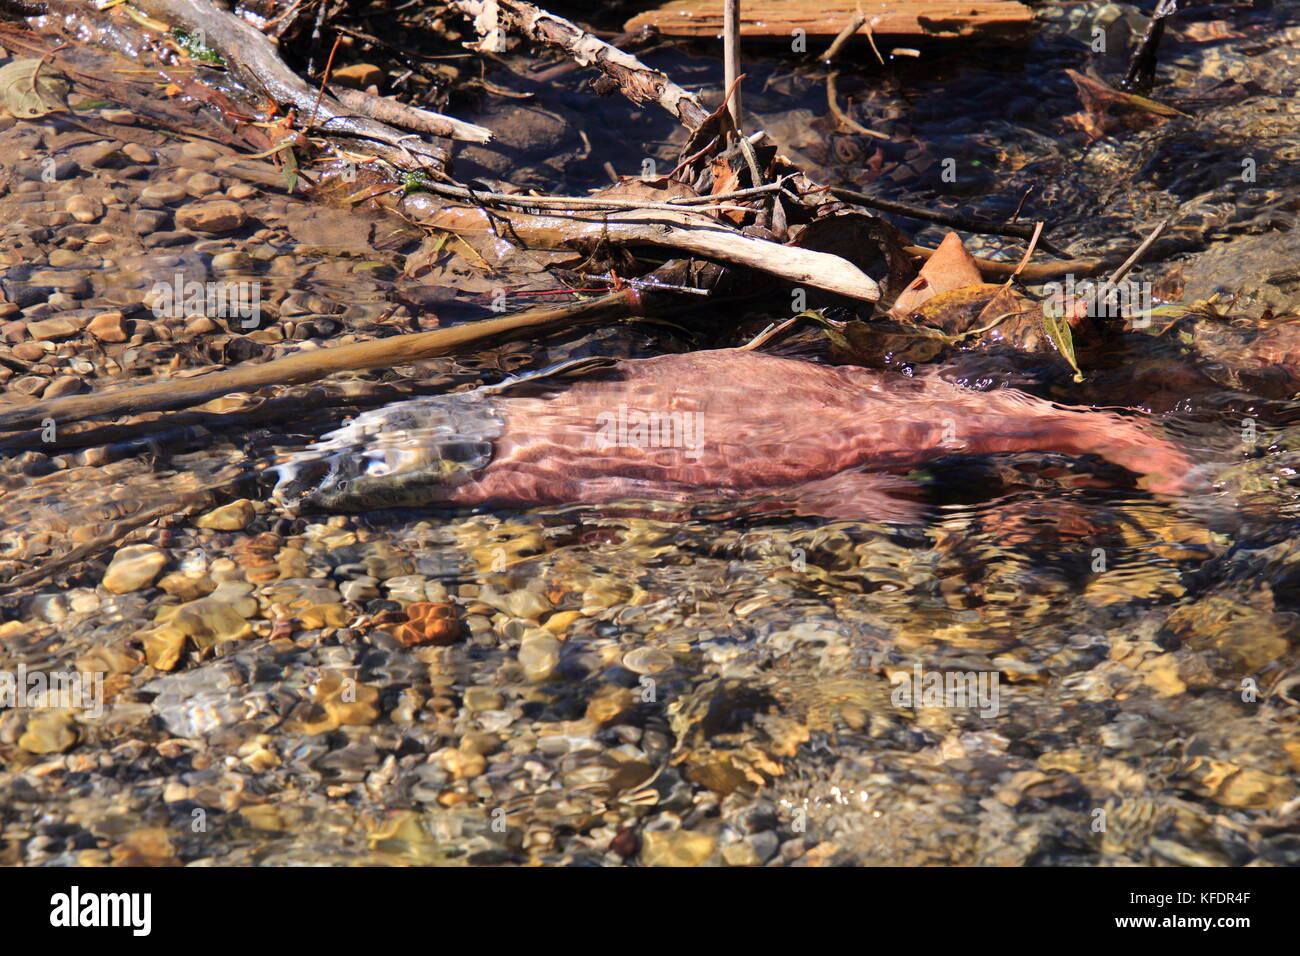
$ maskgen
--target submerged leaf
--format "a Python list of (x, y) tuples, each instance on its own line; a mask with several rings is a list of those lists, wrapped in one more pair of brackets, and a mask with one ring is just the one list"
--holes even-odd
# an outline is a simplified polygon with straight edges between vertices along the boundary
[(808, 311), (796, 316), (796, 320), (807, 319), (817, 326), (829, 358), (834, 364), (852, 364), (873, 367), (886, 367), (899, 363), (919, 363), (932, 360), (954, 341), (938, 330), (918, 326), (906, 321), (883, 319), (839, 321), (830, 318), (817, 311)]
[(1049, 313), (1048, 309), (1044, 308), (1042, 314), (1042, 322), (1044, 330), (1051, 342), (1074, 370), (1075, 374), (1073, 379), (1076, 383), (1085, 381), (1076, 359), (1071, 328), (1066, 316)]
[(57, 110), (66, 110), (65, 98), (70, 88), (66, 80), (51, 72), (49, 67), (33, 57), (12, 61), (0, 69), (0, 106), (15, 118), (26, 119), (39, 118)]
[(293, 193), (296, 188), (299, 166), (295, 152), (292, 148), (287, 148), (280, 154), (283, 161), (283, 172), (288, 193)]
[(907, 318), (913, 324), (935, 330), (955, 339), (961, 337), (980, 324), (980, 316), (990, 302), (1002, 292), (1004, 287), (1000, 285), (981, 283), (976, 283), (945, 291), (933, 296), (911, 311)]
[(1188, 117), (1185, 113), (1164, 104), (1139, 96), (1114, 89), (1097, 76), (1067, 69), (1066, 73), (1074, 83), (1084, 110), (1065, 117), (1065, 122), (1085, 133), (1091, 142), (1121, 128), (1136, 130), (1163, 123), (1173, 117)]

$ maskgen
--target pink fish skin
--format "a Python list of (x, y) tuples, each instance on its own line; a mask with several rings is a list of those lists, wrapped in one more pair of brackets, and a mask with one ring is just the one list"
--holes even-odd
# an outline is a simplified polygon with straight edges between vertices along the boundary
[[(893, 476), (945, 455), (1040, 451), (1077, 455), (1095, 454), (1140, 475), (1139, 485), (1155, 493), (1176, 494), (1186, 491), (1193, 462), (1176, 447), (1130, 418), (1106, 412), (1056, 405), (1013, 390), (969, 391), (934, 378), (852, 367), (831, 367), (731, 348), (622, 361), (607, 372), (540, 395), (506, 395), (497, 401), (505, 424), (488, 465), (471, 481), (455, 488), (444, 500), (467, 505), (531, 506), (540, 504), (605, 503), (631, 499), (689, 503), (767, 500), (762, 510), (789, 502), (801, 513), (905, 521), (915, 519), (916, 507), (895, 496), (901, 482)], [(678, 432), (663, 424), (657, 433), (636, 434), (635, 423), (652, 414), (683, 425)], [(657, 448), (666, 434), (676, 445)]]

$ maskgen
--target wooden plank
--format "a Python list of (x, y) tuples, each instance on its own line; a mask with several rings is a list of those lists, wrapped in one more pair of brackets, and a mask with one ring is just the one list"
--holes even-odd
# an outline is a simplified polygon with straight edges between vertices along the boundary
[[(786, 39), (798, 28), (815, 37), (835, 37), (860, 10), (865, 16), (875, 36), (912, 37), (1008, 36), (1025, 32), (1032, 23), (1032, 10), (1018, 0), (743, 0), (741, 7), (741, 37), (746, 38)], [(655, 9), (643, 12), (629, 20), (624, 28), (630, 32), (649, 25), (668, 37), (716, 37), (722, 34), (723, 0), (672, 0)]]

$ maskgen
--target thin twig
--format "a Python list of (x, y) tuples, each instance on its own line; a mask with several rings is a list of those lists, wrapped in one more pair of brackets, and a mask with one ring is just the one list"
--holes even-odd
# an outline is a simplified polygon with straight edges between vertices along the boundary
[(875, 41), (874, 31), (870, 22), (866, 22), (864, 25), (868, 41), (872, 50), (880, 65), (884, 66), (885, 62)]
[(751, 351), (758, 349), (786, 329), (801, 319), (804, 315), (798, 315), (778, 323), (771, 323), (746, 344), (738, 347), (738, 350)]
[(855, 15), (837, 36), (822, 56), (822, 61), (826, 63), (832, 62), (846, 43), (866, 22), (866, 16), (859, 10)]
[(838, 71), (832, 71), (827, 77), (827, 100), (829, 109), (839, 122), (860, 135), (866, 135), (888, 141), (891, 137), (865, 127), (858, 123), (841, 110), (837, 102), (837, 87)]
[[(670, 211), (691, 213), (712, 210), (755, 212), (751, 207), (720, 202), (720, 197), (732, 195), (727, 193), (706, 197), (691, 197), (692, 202), (653, 202), (585, 197), (528, 196), (485, 192), (448, 184), (427, 182), (420, 188), (437, 195), (473, 202), (480, 205), (493, 204), (525, 208), (560, 207), (576, 207), (586, 212), (597, 211), (601, 209)], [(775, 191), (776, 183), (765, 187), (734, 191), (738, 195), (753, 195), (758, 192)]]
[(1160, 221), (1154, 229), (1129, 257), (1108, 277), (1107, 284), (1114, 285), (1123, 279), (1138, 263), (1154, 243), (1164, 232), (1168, 226), (1169, 221), (1165, 219)]
[[(947, 226), (951, 228), (979, 234), (998, 235), (1026, 240), (1031, 238), (1035, 230), (1035, 226), (1019, 223), (999, 223), (988, 220), (951, 213), (939, 212), (912, 205), (835, 187), (823, 187), (809, 192), (827, 191), (842, 200), (886, 212)], [(1065, 253), (1043, 238), (1039, 243), (1043, 249), (1058, 257), (1066, 257)]]
[(1020, 262), (1007, 280), (1007, 285), (1026, 268), (1039, 241), (1044, 224), (1042, 221), (1036, 223), (1033, 234), (1027, 245), (1025, 252)]
[[(324, 96), (325, 90), (331, 74), (333, 59), (342, 39), (341, 35), (337, 35), (329, 54), (316, 100), (306, 126), (305, 131), (309, 133), (313, 127), (320, 104)], [(329, 0), (322, 0), (323, 4)]]
[(747, 198), (771, 192), (785, 191), (795, 202), (798, 198), (784, 189), (785, 183), (796, 174), (788, 173), (776, 182), (704, 196), (686, 197), (680, 197), (667, 201), (673, 205), (686, 205), (705, 204), (721, 201), (727, 201), (742, 198)]
[(1165, 232), (1169, 221), (1165, 219), (1160, 221), (1149, 235), (1119, 267), (1112, 272), (1103, 285), (1105, 306), (1109, 307), (1119, 292), (1118, 285), (1138, 263), (1155, 242)]
[(718, 136), (714, 135), (701, 149), (680, 161), (676, 167), (668, 174), (667, 179), (672, 180), (683, 170), (692, 166), (696, 160), (705, 155), (711, 153), (718, 141)]
[[(1079, 277), (1096, 276), (1111, 266), (1106, 260), (1088, 260), (1060, 259), (1041, 263), (1029, 264), (1021, 271), (1021, 277), (1027, 281), (1034, 281), (1068, 275)], [(1007, 262), (976, 258), (975, 261), (981, 273), (987, 276), (1007, 277), (1013, 273), (1016, 267)], [(914, 245), (904, 245), (903, 250), (906, 254), (927, 259), (935, 253), (935, 249)]]
[(31, 83), (31, 92), (34, 94), (38, 92), (36, 86), (38, 75), (47, 58), (51, 57), (60, 50), (67, 48), (70, 44), (64, 43), (58, 45), (39, 58), (32, 72)]
[(1009, 222), (1013, 224), (1017, 223), (1023, 208), (1024, 204), (1029, 196), (1035, 188), (1035, 184), (1031, 184), (1023, 193)]

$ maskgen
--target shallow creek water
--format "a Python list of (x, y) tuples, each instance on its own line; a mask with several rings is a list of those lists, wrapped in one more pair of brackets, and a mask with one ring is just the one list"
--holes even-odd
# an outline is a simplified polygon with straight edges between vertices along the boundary
[[(0, 566), (8, 579), (98, 540), (86, 562), (8, 592), (0, 605), (0, 668), (104, 673), (104, 714), (47, 706), (0, 710), (0, 863), (361, 863), (1293, 865), (1300, 861), (1300, 528), (1298, 404), (1287, 374), (1241, 374), (1233, 337), (1185, 327), (1168, 338), (1136, 331), (1077, 386), (1060, 363), (970, 352), (949, 359), (941, 373), (971, 388), (1013, 385), (1053, 401), (1145, 409), (1214, 484), (1178, 500), (1148, 495), (1116, 468), (1045, 453), (938, 458), (908, 476), (923, 492), (926, 520), (911, 524), (764, 516), (671, 520), (579, 507), (287, 515), (246, 467), (303, 447), (366, 405), (464, 387), (580, 355), (635, 357), (744, 343), (763, 305), (750, 302), (700, 321), (631, 324), (341, 379), (282, 395), (231, 396), (207, 410), (246, 414), (237, 428), (204, 414), (54, 457), (11, 445), (0, 465)], [(1088, 139), (1061, 119), (1081, 108), (1066, 69), (1122, 69), (1123, 55), (1092, 56), (1093, 25), (1113, 39), (1141, 19), (1129, 5), (1045, 4), (1023, 48), (926, 49), (881, 69), (846, 59), (838, 86), (854, 117), (889, 140), (836, 133), (821, 77), (773, 55), (747, 61), (746, 107), (789, 156), (822, 181), (1007, 219), (1032, 184), (1020, 217), (1051, 221), (1051, 239), (1075, 257), (1126, 255), (1160, 217), (1172, 226), (1136, 274), (1163, 302), (1207, 300), (1251, 321), (1300, 309), (1295, 232), (1300, 4), (1202, 4), (1170, 40), (1153, 97), (1189, 115)], [(4, 361), (7, 400), (23, 401), (481, 316), (500, 293), (524, 305), (546, 262), (505, 248), (489, 273), (476, 253), (448, 250), (412, 269), (410, 224), (286, 197), (268, 164), (142, 132), (136, 155), (51, 119), (0, 127)], [(682, 135), (657, 115), (593, 96), (573, 79), (526, 102), (489, 96), (473, 119), (502, 131), (500, 148), (466, 150), (459, 171), (572, 193), (604, 183), (603, 163), (633, 175), (647, 158), (670, 169)], [(227, 329), (198, 316), (154, 323), (141, 304), (154, 283), (183, 281), (259, 282), (264, 313), (258, 330)], [(238, 202), (249, 221), (227, 237), (200, 239), (175, 222), (176, 208), (202, 194)], [(716, 103), (720, 67), (712, 56), (661, 49), (645, 58)], [(84, 322), (111, 309), (125, 315), (121, 341), (91, 339), (35, 322)], [(975, 236), (973, 253), (1017, 261), (1021, 244)], [(164, 514), (126, 543), (111, 528), (154, 506)], [(166, 502), (223, 488), (194, 515)], [(76, 195), (103, 205), (92, 223), (68, 213)], [(39, 174), (47, 155), (67, 164), (52, 183)], [(931, 246), (943, 230), (907, 222)]]

